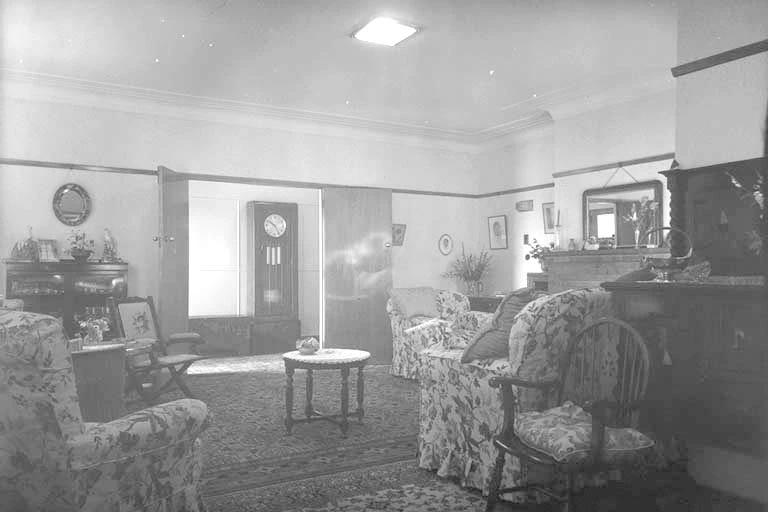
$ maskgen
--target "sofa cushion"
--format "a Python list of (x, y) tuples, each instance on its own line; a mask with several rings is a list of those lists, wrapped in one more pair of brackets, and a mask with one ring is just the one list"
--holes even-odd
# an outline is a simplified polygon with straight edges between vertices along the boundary
[(410, 318), (417, 315), (430, 317), (432, 318), (440, 316), (437, 308), (436, 291), (430, 287), (418, 287), (414, 288), (392, 288), (389, 293), (397, 308), (405, 318)]
[[(528, 412), (520, 413), (516, 416), (515, 431), (522, 442), (530, 447), (546, 453), (559, 462), (575, 463), (585, 460), (589, 454), (592, 434), (592, 417), (579, 406), (567, 401), (563, 405), (540, 412)], [(630, 428), (610, 428), (606, 428), (603, 455), (606, 460), (622, 460), (636, 456), (638, 451), (653, 446), (655, 442), (643, 433)]]
[(490, 325), (477, 331), (468, 344), (461, 359), (463, 363), (484, 359), (506, 357), (509, 351), (508, 343), (510, 330), (516, 316), (525, 306), (530, 301), (542, 295), (542, 292), (527, 288), (522, 288), (509, 293), (498, 306)]

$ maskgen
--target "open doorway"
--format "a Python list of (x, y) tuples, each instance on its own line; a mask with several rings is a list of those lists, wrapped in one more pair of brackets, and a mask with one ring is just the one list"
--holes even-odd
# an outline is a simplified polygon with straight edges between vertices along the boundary
[(297, 248), (296, 274), (297, 278), (295, 319), (265, 318), (267, 330), (284, 329), (283, 338), (295, 335), (316, 336), (320, 335), (321, 301), (321, 254), (320, 190), (309, 188), (284, 187), (208, 181), (190, 181), (189, 230), (190, 234), (189, 279), (189, 305), (190, 327), (214, 343), (206, 349), (212, 353), (226, 355), (243, 355), (286, 352), (293, 349), (295, 339), (287, 339), (278, 346), (273, 342), (265, 346), (266, 335), (250, 324), (254, 310), (253, 285), (256, 269), (252, 251), (254, 239), (260, 235), (252, 219), (249, 224), (249, 202), (295, 204), (297, 213), (295, 221)]

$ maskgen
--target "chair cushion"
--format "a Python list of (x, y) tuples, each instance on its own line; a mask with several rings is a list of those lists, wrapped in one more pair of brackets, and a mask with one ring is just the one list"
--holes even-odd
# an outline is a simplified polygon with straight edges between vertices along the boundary
[(397, 308), (405, 318), (410, 318), (417, 315), (430, 317), (434, 318), (440, 316), (437, 305), (436, 292), (432, 287), (417, 287), (415, 288), (392, 288), (389, 293)]
[(522, 288), (509, 293), (498, 306), (490, 325), (477, 331), (468, 344), (462, 356), (461, 362), (465, 363), (477, 360), (507, 357), (509, 350), (508, 344), (510, 331), (516, 316), (529, 302), (542, 295), (542, 292), (527, 288)]
[[(592, 416), (577, 405), (567, 400), (563, 405), (540, 412), (529, 412), (521, 413), (516, 416), (515, 429), (518, 438), (529, 447), (545, 453), (559, 462), (575, 463), (585, 460), (589, 454), (592, 431)], [(654, 441), (643, 433), (630, 428), (610, 428), (606, 429), (603, 455), (605, 460), (612, 461), (632, 460), (637, 451), (654, 446)]]

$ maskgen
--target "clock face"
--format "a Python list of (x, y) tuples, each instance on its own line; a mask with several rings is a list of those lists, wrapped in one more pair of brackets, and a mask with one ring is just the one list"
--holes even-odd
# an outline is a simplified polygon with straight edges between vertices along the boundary
[(278, 238), (284, 234), (286, 229), (286, 221), (281, 215), (277, 214), (271, 214), (267, 216), (264, 222), (264, 228), (266, 233), (271, 237)]

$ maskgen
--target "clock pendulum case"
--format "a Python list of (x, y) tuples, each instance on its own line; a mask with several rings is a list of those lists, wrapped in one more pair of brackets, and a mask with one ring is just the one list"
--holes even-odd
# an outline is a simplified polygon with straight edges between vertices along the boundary
[(253, 319), (250, 338), (251, 354), (261, 354), (280, 353), (293, 350), (300, 335), (300, 322), (298, 318), (298, 209), (296, 203), (279, 203), (252, 201), (247, 203), (248, 260), (248, 311)]

